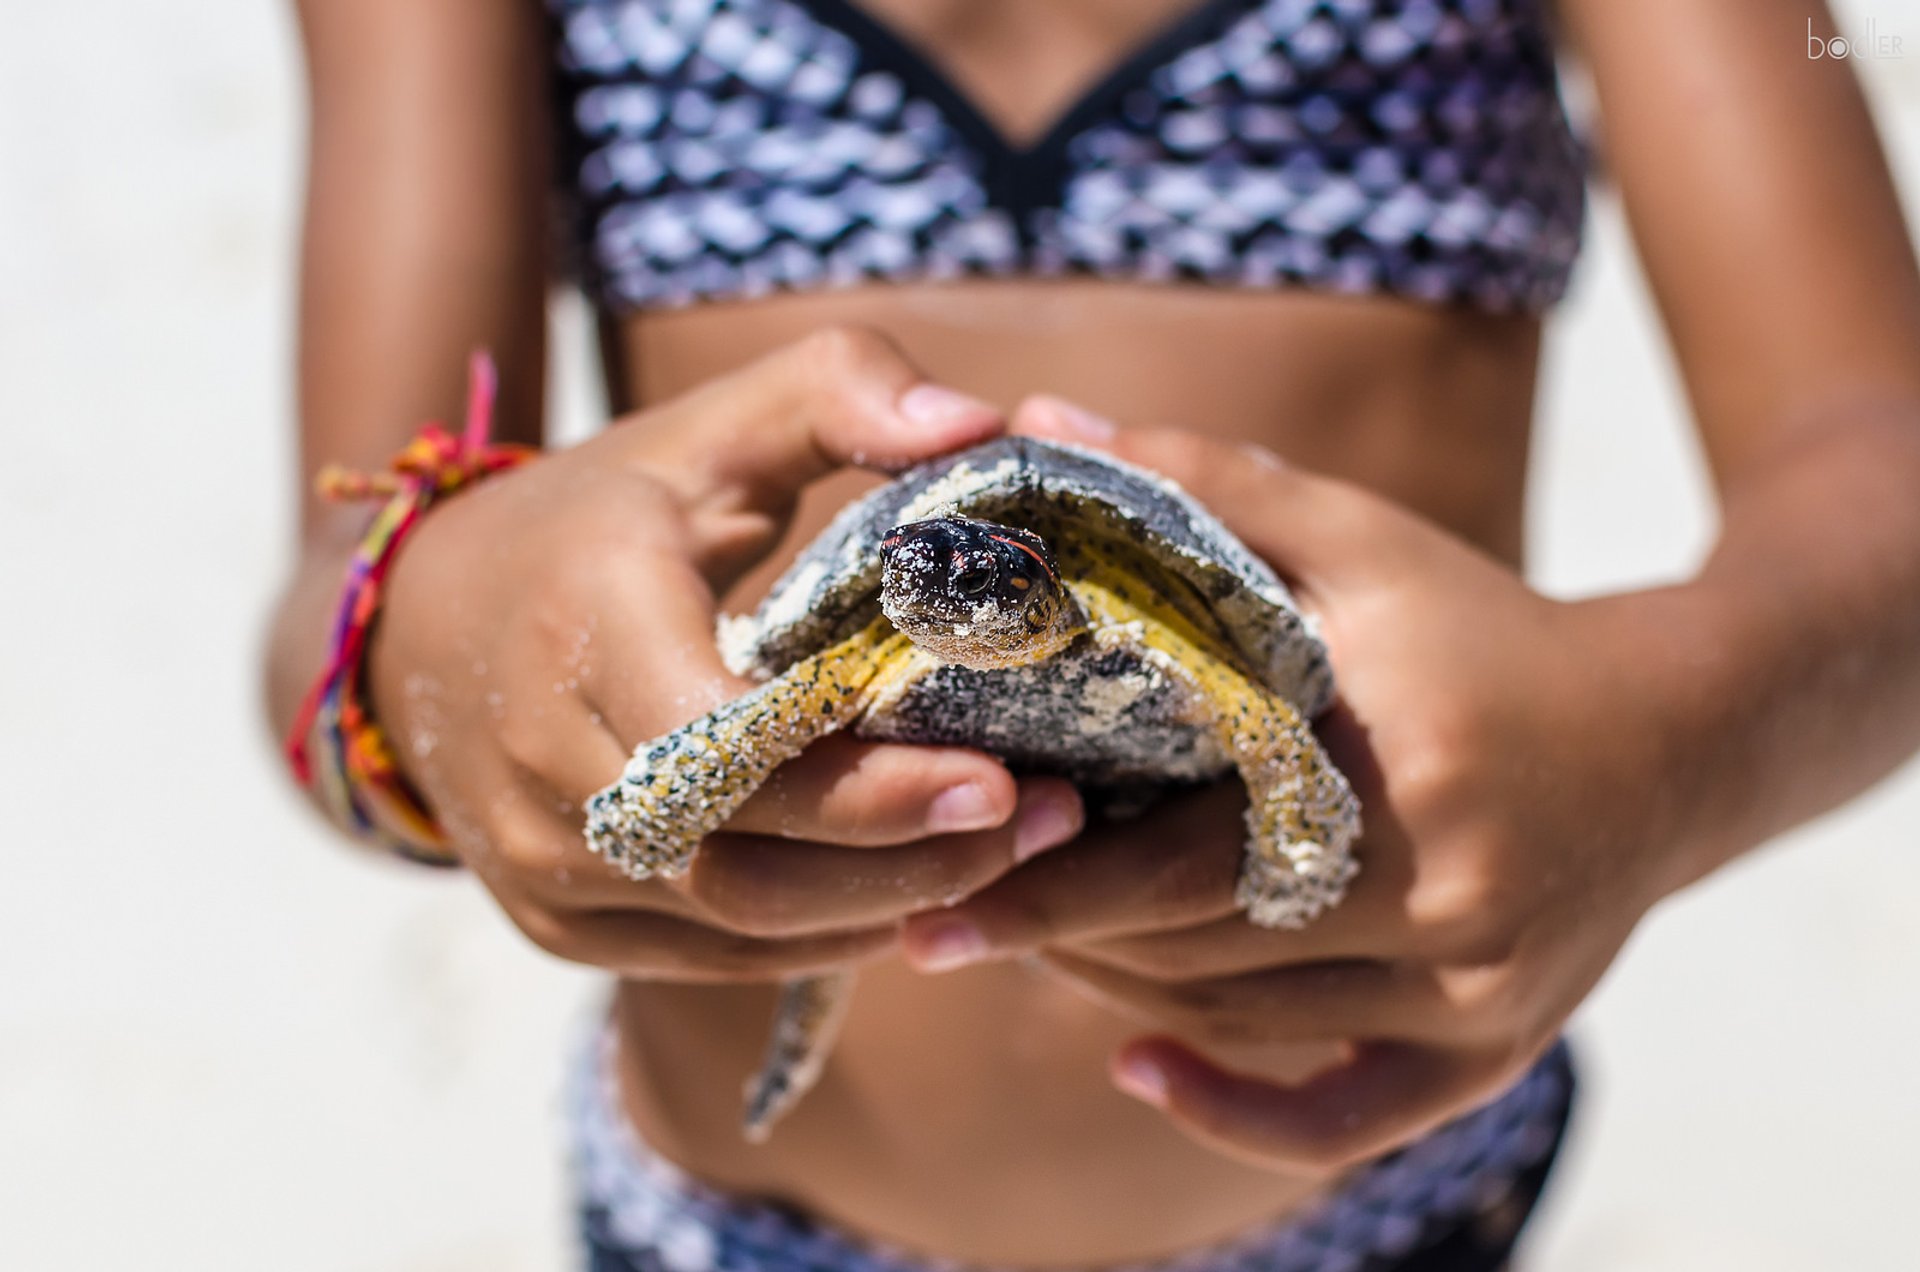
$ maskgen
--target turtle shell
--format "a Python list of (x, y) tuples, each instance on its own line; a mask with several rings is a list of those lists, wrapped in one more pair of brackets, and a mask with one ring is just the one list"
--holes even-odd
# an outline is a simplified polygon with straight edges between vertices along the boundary
[(753, 614), (721, 620), (721, 652), (735, 673), (765, 679), (862, 629), (880, 612), (881, 540), (896, 525), (935, 516), (964, 515), (1034, 529), (1053, 543), (1066, 577), (1073, 576), (1073, 536), (1123, 541), (1159, 570), (1157, 586), (1190, 589), (1184, 608), (1201, 605), (1249, 671), (1310, 718), (1324, 709), (1332, 697), (1332, 678), (1324, 646), (1276, 574), (1196, 500), (1168, 479), (1092, 450), (1026, 438), (1003, 438), (918, 466), (848, 505), (796, 559)]

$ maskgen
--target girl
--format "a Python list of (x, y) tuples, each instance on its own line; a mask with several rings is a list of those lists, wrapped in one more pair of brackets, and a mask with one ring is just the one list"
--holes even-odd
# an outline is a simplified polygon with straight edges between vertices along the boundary
[[(502, 362), (501, 434), (538, 443), (552, 189), (566, 193), (567, 248), (598, 302), (616, 422), (599, 438), (489, 479), (423, 517), (395, 564), (365, 662), (366, 700), (426, 812), (532, 941), (619, 977), (609, 1044), (578, 1105), (583, 1229), (596, 1270), (945, 1261), (1043, 1267), (1160, 1260), (1402, 1270), (1500, 1267), (1542, 1182), (1570, 1090), (1553, 1038), (1644, 913), (1662, 897), (1871, 783), (1920, 744), (1920, 279), (1870, 123), (1844, 64), (1805, 51), (1832, 24), (1805, 0), (1564, 0), (1555, 30), (1533, 0), (554, 0), (318, 0), (301, 5), (314, 102), (300, 347), (304, 477), (328, 460), (375, 468), (420, 419), (454, 414), (466, 349), (491, 347)], [(1299, 933), (1259, 931), (1231, 912), (1240, 812), (1230, 786), (1167, 803), (1136, 823), (1090, 827), (1070, 786), (1012, 775), (982, 754), (828, 740), (782, 771), (677, 882), (629, 883), (584, 849), (579, 808), (640, 744), (741, 691), (712, 646), (715, 609), (742, 605), (863, 481), (1009, 428), (1102, 447), (1178, 478), (1295, 583), (1328, 637), (1344, 699), (1323, 731), (1367, 809), (1362, 875), (1347, 902)], [(1541, 321), (1563, 289), (1578, 241), (1583, 164), (1554, 86), (1554, 36), (1592, 72), (1607, 146), (1717, 476), (1725, 523), (1713, 558), (1685, 584), (1570, 604), (1541, 599), (1520, 580), (1523, 477)], [(736, 1104), (781, 977), (859, 963), (863, 984), (827, 1077), (763, 1148), (739, 1140)], [(311, 501), (271, 660), (281, 722), (314, 676), (361, 516)]]

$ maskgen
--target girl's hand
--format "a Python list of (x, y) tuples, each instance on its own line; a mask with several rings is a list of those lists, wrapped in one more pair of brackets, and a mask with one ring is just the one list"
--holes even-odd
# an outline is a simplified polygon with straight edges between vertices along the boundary
[[(1497, 1094), (1546, 1048), (1653, 901), (1678, 883), (1662, 860), (1674, 836), (1660, 793), (1676, 781), (1650, 690), (1637, 683), (1636, 646), (1613, 607), (1556, 603), (1531, 592), (1512, 571), (1397, 506), (1355, 487), (1287, 467), (1268, 452), (1170, 432), (1118, 432), (1102, 442), (1095, 426), (1042, 399), (1016, 414), (1017, 429), (1088, 443), (1175, 478), (1290, 579), (1330, 646), (1342, 698), (1320, 733), (1363, 801), (1362, 871), (1346, 901), (1299, 932), (1260, 930), (1234, 910), (1231, 887), (1243, 852), (1242, 791), (1228, 784), (1169, 803), (1136, 822), (1100, 830), (1017, 871), (953, 910), (913, 917), (904, 929), (905, 954), (925, 969), (1034, 952), (1081, 987), (1170, 1035), (1135, 1039), (1114, 1056), (1113, 1079), (1203, 1141), (1268, 1167), (1332, 1170), (1378, 1155)], [(1262, 1047), (1313, 1041), (1345, 1043), (1346, 1061), (1292, 1086), (1224, 1069), (1201, 1054), (1211, 1046), (1257, 1068)]]
[(732, 375), (617, 425), (591, 441), (484, 483), (430, 513), (398, 558), (370, 656), (374, 704), (407, 771), (469, 865), (523, 932), (552, 953), (633, 976), (703, 981), (774, 978), (844, 964), (892, 945), (899, 917), (980, 888), (1030, 853), (1070, 837), (1079, 827), (1079, 800), (1064, 782), (1017, 783), (992, 759), (965, 750), (868, 745), (832, 738), (787, 767), (700, 854), (684, 879), (633, 883), (587, 850), (582, 837), (582, 801), (617, 776), (633, 749), (749, 687), (726, 670), (714, 644), (715, 597), (776, 544), (804, 484), (849, 463), (891, 469), (993, 436), (1004, 428), (999, 411), (924, 380), (885, 340), (860, 331), (819, 333)]

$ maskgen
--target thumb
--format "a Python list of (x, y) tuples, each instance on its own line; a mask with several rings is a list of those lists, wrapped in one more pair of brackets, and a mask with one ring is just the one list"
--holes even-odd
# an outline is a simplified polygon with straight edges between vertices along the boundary
[(782, 507), (813, 481), (847, 465), (892, 470), (996, 436), (1005, 429), (1004, 415), (998, 408), (928, 380), (887, 337), (861, 327), (826, 328), (697, 389), (634, 422), (633, 451), (690, 497), (762, 508)]
[(1274, 566), (1311, 600), (1322, 600), (1380, 582), (1416, 567), (1434, 531), (1424, 521), (1387, 499), (1355, 485), (1289, 464), (1263, 445), (1225, 441), (1173, 429), (1122, 429), (1057, 398), (1037, 397), (1023, 402), (1013, 416), (1013, 432), (1086, 446), (1169, 477), (1221, 519), (1247, 546)]

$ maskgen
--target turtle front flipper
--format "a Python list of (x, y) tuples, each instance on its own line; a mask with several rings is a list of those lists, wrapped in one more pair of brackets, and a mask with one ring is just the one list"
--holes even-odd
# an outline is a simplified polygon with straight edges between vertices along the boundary
[(880, 618), (856, 635), (797, 664), (772, 681), (637, 749), (620, 778), (587, 801), (587, 838), (591, 847), (635, 880), (684, 874), (700, 842), (724, 824), (763, 785), (773, 771), (820, 738), (846, 725), (860, 714), (871, 691), (911, 645)]
[(758, 1144), (768, 1138), (772, 1127), (817, 1081), (842, 1021), (855, 977), (852, 972), (836, 972), (791, 980), (782, 987), (772, 1031), (761, 1067), (747, 1083), (743, 1133), (747, 1139)]
[(1236, 889), (1236, 901), (1254, 923), (1266, 927), (1299, 928), (1340, 901), (1358, 869), (1351, 850), (1360, 833), (1359, 804), (1348, 783), (1321, 748), (1305, 718), (1283, 698), (1242, 672), (1223, 649), (1176, 610), (1106, 571), (1096, 570), (1094, 576), (1073, 586), (1096, 621), (1097, 639), (1135, 645), (1146, 660), (1191, 692), (1194, 714), (1208, 721), (1244, 780), (1249, 795), (1247, 854)]
[(1360, 833), (1359, 804), (1347, 781), (1327, 756), (1305, 720), (1288, 702), (1221, 660), (1189, 656), (1170, 670), (1189, 685), (1237, 767), (1248, 791), (1246, 856), (1236, 888), (1236, 901), (1252, 922), (1264, 927), (1298, 929), (1340, 901), (1358, 869), (1351, 850)]
[(1208, 691), (1219, 732), (1248, 788), (1247, 855), (1237, 885), (1236, 900), (1255, 924), (1296, 930), (1339, 902), (1358, 870), (1351, 847), (1360, 834), (1359, 804), (1343, 774), (1332, 764), (1306, 722), (1292, 706), (1263, 687), (1232, 675), (1241, 685), (1228, 685), (1229, 676), (1206, 677), (1215, 687)]

